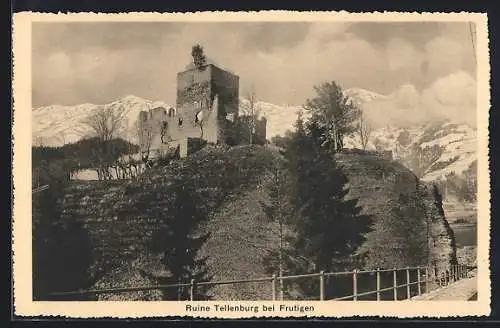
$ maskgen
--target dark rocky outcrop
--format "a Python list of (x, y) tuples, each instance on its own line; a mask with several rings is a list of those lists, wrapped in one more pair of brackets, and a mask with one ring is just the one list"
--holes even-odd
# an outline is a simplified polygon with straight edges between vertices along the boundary
[[(365, 255), (364, 264), (367, 269), (431, 265), (440, 270), (456, 262), (456, 250), (453, 234), (445, 217), (439, 193), (435, 187), (423, 183), (408, 169), (396, 161), (369, 154), (339, 154), (337, 158), (344, 172), (348, 177), (349, 198), (358, 198), (364, 213), (372, 216), (374, 230), (366, 235), (366, 241), (358, 252)], [(401, 253), (394, 253), (396, 244), (400, 246)]]

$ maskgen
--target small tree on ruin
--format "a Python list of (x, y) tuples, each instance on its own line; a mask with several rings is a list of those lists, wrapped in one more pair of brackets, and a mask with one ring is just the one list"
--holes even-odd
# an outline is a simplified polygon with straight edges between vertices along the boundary
[(193, 58), (193, 63), (196, 69), (203, 70), (206, 64), (206, 57), (202, 46), (198, 44), (197, 44), (192, 47), (192, 51), (191, 54)]

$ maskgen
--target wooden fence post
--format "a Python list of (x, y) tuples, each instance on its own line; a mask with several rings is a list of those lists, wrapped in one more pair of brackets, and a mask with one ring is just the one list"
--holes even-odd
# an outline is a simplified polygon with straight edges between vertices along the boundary
[(353, 272), (353, 300), (356, 301), (357, 301), (357, 269), (354, 269)]
[(323, 301), (324, 299), (324, 291), (325, 286), (324, 285), (324, 270), (320, 271), (320, 300)]
[(417, 289), (418, 295), (419, 295), (423, 294), (421, 292), (421, 274), (420, 267), (418, 267), (417, 270), (417, 275), (418, 291)]
[(410, 286), (411, 288), (410, 281), (410, 270), (408, 266), (406, 269), (406, 279), (407, 295), (407, 299), (410, 299), (411, 295), (411, 291)]
[(397, 273), (396, 268), (393, 268), (393, 288), (394, 300), (397, 300)]
[(277, 283), (276, 274), (273, 274), (272, 277), (272, 300), (275, 301), (276, 299), (276, 287)]
[(429, 274), (429, 270), (427, 266), (425, 268), (425, 278), (426, 276), (425, 285), (425, 293), (429, 293), (429, 280), (430, 282)]
[(194, 296), (195, 280), (193, 279), (191, 279), (190, 286), (190, 301), (193, 301), (194, 300)]
[(376, 288), (377, 294), (376, 292), (377, 300), (378, 301), (380, 301), (381, 296), (380, 293), (381, 286), (380, 275), (380, 270), (381, 269), (377, 268), (376, 273)]

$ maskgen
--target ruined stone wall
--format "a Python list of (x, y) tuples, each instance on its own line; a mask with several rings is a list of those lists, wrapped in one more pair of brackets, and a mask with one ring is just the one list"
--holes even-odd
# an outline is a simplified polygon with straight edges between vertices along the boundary
[[(250, 143), (250, 131), (252, 123), (250, 116), (244, 115), (239, 116), (238, 127), (238, 136), (239, 144), (245, 145)], [(255, 123), (255, 128), (252, 134), (252, 143), (255, 144), (264, 145), (266, 142), (266, 138), (267, 120), (264, 118), (260, 118), (262, 119), (255, 120), (254, 125)]]
[[(233, 145), (238, 143), (238, 130), (237, 126), (239, 102), (239, 77), (229, 72), (223, 70), (213, 65), (207, 65), (203, 70), (193, 68), (177, 74), (177, 92), (176, 109), (157, 108), (140, 113), (140, 125), (143, 130), (149, 128), (154, 135), (150, 146), (153, 151), (163, 151), (168, 148), (181, 147), (181, 155), (185, 155), (184, 146), (187, 138), (200, 138), (210, 143), (224, 143)], [(201, 110), (203, 118), (201, 125), (195, 117)], [(166, 130), (163, 140), (160, 133), (166, 124)], [(142, 133), (141, 139), (148, 134)], [(145, 144), (142, 140), (140, 144)]]
[(218, 140), (230, 144), (234, 144), (238, 143), (238, 132), (236, 123), (238, 119), (239, 107), (239, 77), (229, 72), (223, 70), (215, 66), (212, 66), (212, 80), (211, 84), (212, 92), (218, 95), (219, 99), (217, 108), (219, 127), (220, 125)]
[(364, 155), (369, 155), (378, 157), (389, 161), (394, 159), (392, 150), (383, 151), (367, 150), (366, 150), (355, 148), (345, 148), (341, 150), (343, 154)]
[[(218, 143), (231, 143), (231, 139), (235, 139), (235, 124), (237, 117), (239, 103), (239, 78), (235, 75), (220, 69), (213, 65), (207, 65), (203, 70), (193, 69), (182, 72), (177, 75), (177, 99), (176, 103), (180, 113), (188, 121), (194, 121), (196, 113), (201, 109), (205, 111), (203, 114), (206, 121), (203, 126), (203, 138), (209, 142)], [(217, 102), (214, 109), (214, 102), (217, 97)], [(194, 137), (191, 133), (189, 136)]]
[(263, 117), (262, 118), (256, 121), (255, 133), (255, 137), (259, 144), (265, 144), (267, 139), (267, 119)]

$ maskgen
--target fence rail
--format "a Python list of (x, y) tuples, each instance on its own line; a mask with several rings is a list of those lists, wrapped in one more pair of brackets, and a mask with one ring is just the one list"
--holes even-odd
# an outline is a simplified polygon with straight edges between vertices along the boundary
[(34, 194), (48, 189), (49, 187), (49, 185), (42, 185), (44, 186), (40, 186), (34, 189), (32, 189), (32, 194)]
[[(210, 281), (197, 282), (193, 279), (188, 283), (182, 283), (151, 286), (110, 288), (105, 289), (68, 292), (51, 293), (50, 296), (77, 296), (107, 294), (116, 294), (128, 292), (148, 291), (157, 290), (177, 289), (189, 287), (189, 300), (194, 302), (197, 286), (204, 286), (231, 285), (237, 284), (261, 282), (271, 282), (271, 292), (273, 301), (277, 300), (279, 294), (280, 300), (284, 300), (283, 293), (277, 289), (280, 281), (294, 280), (307, 278), (312, 279), (318, 279), (319, 283), (319, 300), (339, 301), (344, 300), (350, 300), (357, 301), (362, 297), (376, 295), (376, 300), (380, 302), (383, 293), (392, 291), (391, 300), (411, 299), (412, 297), (424, 294), (431, 291), (431, 283), (435, 288), (441, 288), (451, 283), (467, 277), (471, 267), (459, 264), (450, 266), (449, 269), (437, 273), (431, 274), (431, 268), (423, 266), (415, 267), (369, 270), (357, 270), (341, 272), (323, 272), (299, 275), (281, 276), (274, 275), (267, 277), (240, 280)], [(325, 293), (326, 277), (351, 276), (352, 286), (352, 294), (340, 297), (329, 299), (325, 299)], [(360, 292), (358, 284), (362, 275), (375, 275), (376, 289)], [(392, 273), (392, 284), (386, 287), (382, 287), (381, 273)], [(404, 283), (399, 283), (398, 279), (404, 271), (405, 275)], [(405, 288), (404, 295), (399, 294), (401, 288)], [(412, 290), (412, 286), (416, 286), (416, 290)], [(410, 278), (414, 272), (414, 279)]]

